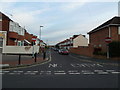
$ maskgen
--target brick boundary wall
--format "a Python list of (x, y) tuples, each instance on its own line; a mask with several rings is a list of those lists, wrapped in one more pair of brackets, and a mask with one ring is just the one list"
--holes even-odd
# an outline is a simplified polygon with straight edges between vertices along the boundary
[(82, 55), (86, 56), (93, 57), (93, 48), (89, 46), (87, 47), (81, 46), (77, 48), (70, 48), (70, 52), (73, 53)]
[[(91, 46), (85, 47), (81, 47), (83, 46), (76, 48), (70, 48), (70, 50), (68, 50), (72, 53), (79, 54), (80, 55), (92, 57), (102, 59), (107, 59), (107, 57), (105, 56), (97, 55), (93, 55), (94, 48), (90, 47)], [(116, 60), (120, 61), (120, 57), (113, 57), (115, 58), (110, 58), (110, 60)]]

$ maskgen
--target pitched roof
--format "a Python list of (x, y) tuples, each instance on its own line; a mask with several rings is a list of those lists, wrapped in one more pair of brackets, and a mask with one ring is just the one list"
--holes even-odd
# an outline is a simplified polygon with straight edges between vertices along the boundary
[(89, 32), (87, 33), (89, 34), (97, 31), (101, 29), (102, 28), (107, 27), (105, 26), (116, 25), (120, 25), (120, 17), (114, 16), (116, 17), (114, 17), (101, 25)]

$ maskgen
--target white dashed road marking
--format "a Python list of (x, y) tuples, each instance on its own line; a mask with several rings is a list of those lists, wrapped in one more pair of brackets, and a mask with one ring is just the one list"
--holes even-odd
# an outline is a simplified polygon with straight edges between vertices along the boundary
[(110, 72), (113, 74), (119, 74), (120, 72)]
[(61, 75), (59, 74), (65, 75), (67, 73), (53, 73), (56, 75)]
[(0, 75), (6, 74), (1, 72), (0, 71)]
[(98, 74), (110, 74), (107, 72), (98, 72)]
[(11, 72), (9, 71), (1, 71), (7, 73), (7, 72)]
[(83, 70), (79, 71), (77, 70), (73, 70), (63, 71), (65, 70), (53, 71), (54, 72), (50, 71), (40, 71), (34, 70), (36, 71), (29, 71), (31, 70), (27, 71), (0, 71), (0, 75), (4, 74), (15, 75), (22, 75), (20, 74), (29, 75), (52, 75), (50, 74), (57, 75), (66, 75), (64, 74), (73, 75), (78, 75), (85, 74), (83, 75), (94, 74), (104, 75), (111, 74), (120, 74), (120, 71), (116, 70), (103, 70), (99, 69), (101, 70)]
[(81, 73), (68, 73), (74, 75), (79, 75)]

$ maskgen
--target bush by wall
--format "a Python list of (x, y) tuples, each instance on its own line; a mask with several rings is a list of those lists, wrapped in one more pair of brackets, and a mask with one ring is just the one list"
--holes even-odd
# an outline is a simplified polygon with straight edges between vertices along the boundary
[(106, 56), (106, 52), (102, 52), (102, 49), (100, 48), (94, 48), (94, 50), (93, 54), (95, 55), (99, 55)]
[(119, 42), (115, 41), (114, 41), (110, 43), (109, 46), (110, 57), (120, 57), (120, 40)]

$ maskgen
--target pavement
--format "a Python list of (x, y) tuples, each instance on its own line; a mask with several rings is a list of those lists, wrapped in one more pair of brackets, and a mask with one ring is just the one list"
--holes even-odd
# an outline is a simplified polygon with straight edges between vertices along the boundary
[(37, 54), (36, 62), (35, 63), (35, 58), (32, 58), (32, 55), (21, 55), (20, 65), (19, 62), (19, 55), (2, 55), (2, 62), (0, 64), (0, 68), (4, 68), (2, 69), (6, 68), (4, 69), (9, 68), (22, 67), (24, 66), (31, 65), (39, 63), (41, 63), (45, 62), (49, 60), (49, 57), (48, 52), (45, 59), (43, 59), (43, 54)]
[(61, 55), (56, 52), (57, 51), (50, 50), (50, 61), (45, 63), (36, 65), (34, 66), (21, 68), (6, 70), (0, 71), (0, 73), (2, 76), (2, 88), (118, 88), (120, 89), (119, 85), (120, 75), (120, 66), (115, 62), (114, 61), (110, 62), (108, 60), (104, 62), (104, 60), (94, 60), (87, 57), (82, 57), (78, 55), (72, 55), (74, 54), (66, 55)]

